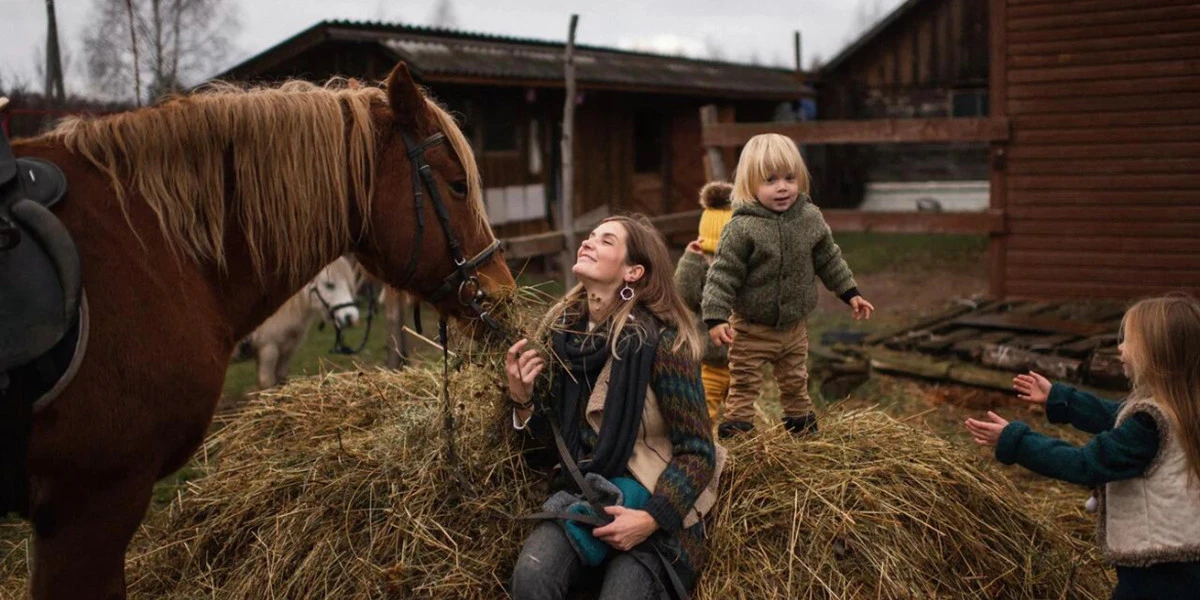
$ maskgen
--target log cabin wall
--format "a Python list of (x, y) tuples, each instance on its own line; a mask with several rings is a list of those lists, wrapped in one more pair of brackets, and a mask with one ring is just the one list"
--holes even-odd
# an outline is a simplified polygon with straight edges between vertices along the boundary
[(1004, 83), (993, 93), (998, 113), (1009, 116), (1013, 132), (998, 180), (1003, 196), (998, 199), (1007, 213), (1008, 232), (1003, 247), (1001, 292), (1012, 297), (1100, 297), (1131, 298), (1178, 289), (1200, 294), (1200, 110), (1200, 3), (1186, 0), (993, 0), (993, 42), (1004, 54), (993, 66), (993, 77)]

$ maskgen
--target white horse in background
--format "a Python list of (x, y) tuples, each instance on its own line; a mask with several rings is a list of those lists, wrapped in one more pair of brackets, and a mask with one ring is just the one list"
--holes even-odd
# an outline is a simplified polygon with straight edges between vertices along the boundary
[(294, 353), (303, 343), (312, 325), (319, 320), (332, 323), (338, 330), (356, 325), (359, 319), (359, 312), (354, 302), (359, 283), (358, 270), (346, 257), (340, 257), (324, 269), (252, 333), (246, 340), (257, 362), (257, 377), (259, 388), (264, 389), (275, 386), (287, 377), (290, 361)]

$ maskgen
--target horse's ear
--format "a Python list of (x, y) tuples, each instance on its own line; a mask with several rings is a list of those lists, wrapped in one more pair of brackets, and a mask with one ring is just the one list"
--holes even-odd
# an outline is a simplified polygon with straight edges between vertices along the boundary
[(410, 72), (405, 62), (399, 62), (388, 77), (386, 85), (389, 104), (398, 124), (406, 129), (420, 130), (425, 123), (427, 112), (425, 97), (413, 80)]

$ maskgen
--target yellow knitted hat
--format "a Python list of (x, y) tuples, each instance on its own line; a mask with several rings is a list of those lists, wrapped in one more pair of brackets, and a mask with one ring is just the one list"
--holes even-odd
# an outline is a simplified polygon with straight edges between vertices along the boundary
[(714, 254), (716, 250), (722, 231), (731, 218), (733, 213), (731, 206), (732, 185), (724, 182), (715, 181), (707, 184), (702, 188), (700, 195), (700, 204), (704, 209), (700, 218), (699, 231), (699, 236), (702, 240), (701, 247), (705, 253)]

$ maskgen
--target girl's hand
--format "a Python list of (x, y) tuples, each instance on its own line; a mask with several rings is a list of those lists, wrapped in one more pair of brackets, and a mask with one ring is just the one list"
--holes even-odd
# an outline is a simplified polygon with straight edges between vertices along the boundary
[(505, 365), (505, 372), (507, 376), (510, 397), (515, 403), (524, 404), (530, 402), (534, 382), (545, 366), (545, 361), (536, 350), (528, 350), (522, 351), (528, 343), (528, 339), (521, 339), (512, 346), (506, 354)]
[(1037, 404), (1044, 404), (1048, 401), (1048, 396), (1051, 390), (1052, 384), (1049, 380), (1033, 371), (1030, 371), (1028, 375), (1024, 374), (1014, 377), (1013, 382), (1013, 388), (1018, 394), (1018, 398), (1025, 401)]
[(965, 422), (966, 427), (971, 434), (977, 444), (994, 447), (997, 443), (1003, 430), (1010, 423), (993, 412), (989, 411), (987, 414), (988, 421), (981, 421), (969, 418)]
[(721, 323), (711, 328), (709, 331), (710, 338), (715, 346), (723, 346), (732, 343), (736, 336), (736, 332), (729, 323)]
[(873, 305), (861, 296), (856, 296), (851, 298), (849, 304), (853, 311), (854, 318), (855, 320), (870, 319), (872, 313), (875, 309)]
[(633, 510), (619, 506), (604, 507), (606, 513), (615, 517), (611, 523), (594, 529), (593, 535), (619, 551), (629, 551), (644, 541), (660, 527), (650, 514), (641, 510)]
[(703, 255), (703, 251), (701, 246), (703, 239), (702, 237), (688, 243), (685, 251)]

